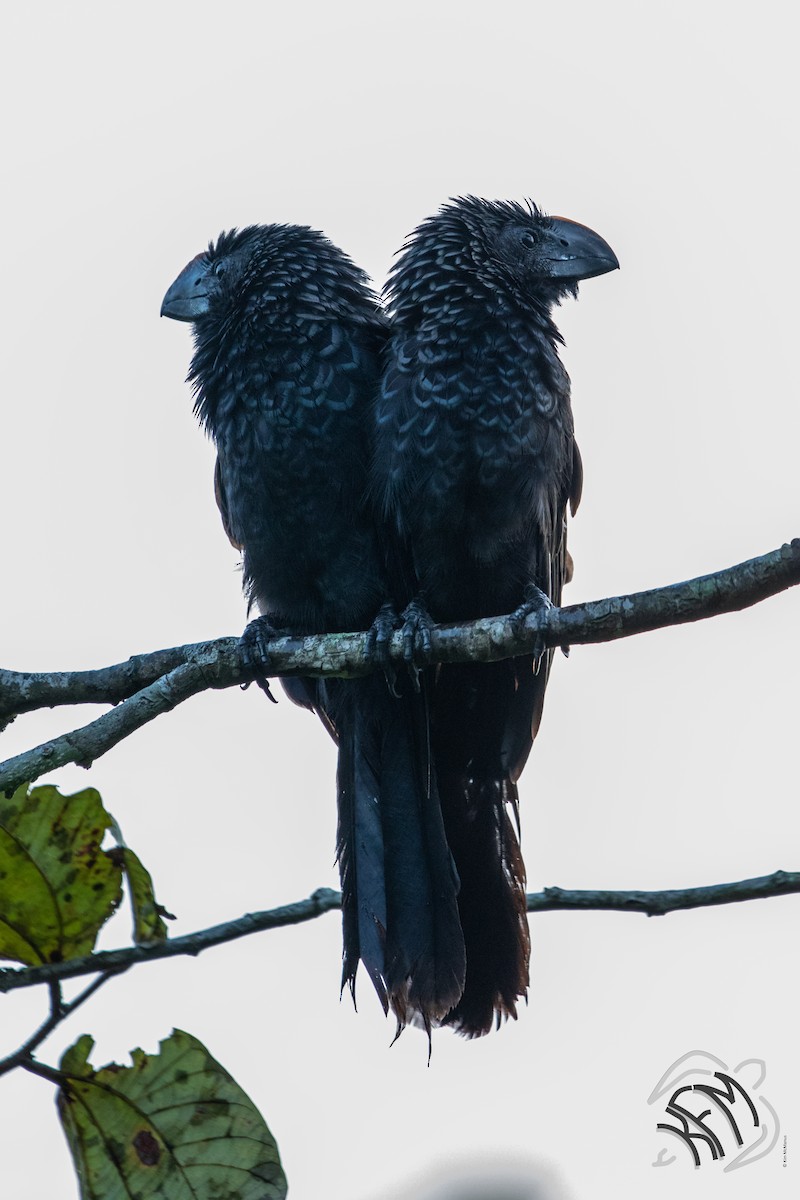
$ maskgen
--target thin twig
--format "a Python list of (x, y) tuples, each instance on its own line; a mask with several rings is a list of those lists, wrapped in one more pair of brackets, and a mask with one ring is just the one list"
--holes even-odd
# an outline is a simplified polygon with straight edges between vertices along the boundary
[[(211, 947), (270, 929), (304, 923), (341, 906), (341, 894), (323, 887), (306, 899), (274, 909), (248, 914), (228, 922), (170, 940), (100, 952), (70, 961), (26, 968), (0, 970), (0, 994), (16, 989), (93, 973), (122, 970), (136, 963), (178, 956), (194, 956)], [(771, 875), (737, 882), (693, 888), (661, 891), (615, 891), (567, 890), (555, 887), (527, 896), (528, 912), (587, 909), (642, 913), (653, 916), (686, 909), (740, 902), (800, 892), (800, 872), (786, 872), (779, 870)]]
[(55, 979), (49, 980), (51, 1005), (50, 1014), (43, 1024), (36, 1030), (18, 1050), (0, 1061), (0, 1076), (19, 1066), (26, 1066), (26, 1060), (30, 1060), (34, 1050), (66, 1019), (114, 975), (119, 973), (126, 968), (119, 968), (112, 971), (106, 971), (93, 981), (68, 1004), (64, 1005), (62, 1001), (60, 981)]
[(542, 893), (527, 896), (527, 912), (587, 909), (642, 913), (650, 917), (665, 915), (671, 912), (747, 901), (791, 894), (800, 892), (800, 872), (787, 872), (779, 870), (770, 875), (734, 882), (693, 888), (652, 891), (622, 891), (566, 890), (556, 887), (546, 888)]
[(32, 1057), (26, 1058), (17, 1065), (31, 1073), (48, 1080), (58, 1086), (62, 1086), (67, 1076), (62, 1072), (45, 1064), (39, 1062)]

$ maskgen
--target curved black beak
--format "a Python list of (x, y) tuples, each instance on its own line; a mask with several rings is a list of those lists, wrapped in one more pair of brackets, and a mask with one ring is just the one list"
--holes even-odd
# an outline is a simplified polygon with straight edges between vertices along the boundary
[(191, 322), (204, 315), (209, 311), (211, 289), (209, 285), (214, 276), (210, 274), (209, 264), (205, 254), (199, 254), (187, 264), (165, 294), (159, 315), (182, 321)]
[(543, 256), (549, 263), (551, 278), (578, 281), (594, 277), (619, 268), (619, 262), (614, 252), (605, 240), (590, 228), (565, 218), (553, 217), (549, 220), (549, 228), (544, 235), (542, 249)]

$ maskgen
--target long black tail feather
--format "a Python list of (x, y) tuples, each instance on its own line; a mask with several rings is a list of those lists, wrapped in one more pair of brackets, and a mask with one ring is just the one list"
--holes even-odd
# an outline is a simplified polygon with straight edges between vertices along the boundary
[(493, 664), (465, 664), (438, 668), (433, 693), (433, 747), (447, 839), (460, 879), (459, 912), (466, 945), (467, 965), (463, 996), (443, 1021), (467, 1037), (481, 1036), (506, 1017), (517, 1017), (517, 1001), (527, 995), (530, 943), (525, 894), (525, 869), (514, 821), (518, 821), (517, 777), (527, 758), (540, 718), (546, 675), (534, 675), (532, 659), (522, 658)]
[(509, 782), (466, 780), (461, 775), (439, 776), (447, 838), (460, 875), (459, 912), (465, 940), (467, 961), (465, 987), (460, 1000), (443, 1022), (468, 1038), (486, 1034), (508, 1017), (516, 1019), (518, 1000), (526, 997), (529, 977), (530, 940), (526, 909), (525, 868), (510, 810), (516, 814), (516, 786)]
[(380, 803), (380, 755), (376, 731), (369, 721), (363, 721), (358, 682), (339, 685), (346, 705), (338, 715), (340, 745), (337, 778), (338, 817), (337, 851), (342, 891), (343, 937), (343, 965), (342, 988), (348, 985), (355, 1002), (355, 980), (359, 960), (363, 962), (386, 1013), (388, 1004), (384, 965), (387, 913), (384, 860), (385, 854)]
[(458, 909), (458, 878), (446, 840), (435, 773), (431, 762), (426, 694), (414, 692), (408, 681), (401, 681), (401, 696), (393, 696), (380, 675), (340, 684), (334, 717), (340, 744), (338, 780), (339, 818), (338, 851), (343, 897), (343, 984), (354, 990), (358, 961), (362, 961), (385, 1008), (391, 1006), (400, 1027), (417, 1018), (427, 1029), (441, 1021), (461, 998), (465, 977), (465, 950)]

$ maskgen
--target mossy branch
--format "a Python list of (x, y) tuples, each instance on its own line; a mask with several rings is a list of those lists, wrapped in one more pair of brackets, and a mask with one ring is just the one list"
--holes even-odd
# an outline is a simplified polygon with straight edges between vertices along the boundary
[[(69, 762), (86, 767), (141, 726), (205, 689), (229, 687), (247, 682), (235, 637), (157, 651), (100, 670), (85, 672), (29, 673), (0, 670), (0, 722), (42, 707), (86, 703), (110, 703), (118, 706), (84, 726), (49, 741), (0, 764), (0, 791), (7, 792)], [(800, 538), (775, 550), (724, 570), (670, 586), (550, 610), (530, 617), (520, 627), (507, 615), (460, 625), (440, 626), (432, 633), (433, 661), (446, 663), (468, 661), (487, 662), (529, 653), (536, 644), (552, 647), (606, 642), (658, 629), (708, 618), (749, 607), (800, 583)], [(357, 676), (375, 669), (366, 652), (366, 633), (338, 633), (321, 635), (275, 638), (270, 644), (271, 676)], [(389, 645), (392, 661), (402, 661), (402, 638), (397, 632)]]

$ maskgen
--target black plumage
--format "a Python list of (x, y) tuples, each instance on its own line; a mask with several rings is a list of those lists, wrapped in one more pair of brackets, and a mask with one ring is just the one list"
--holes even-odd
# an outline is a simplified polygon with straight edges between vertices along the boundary
[[(225, 234), (187, 266), (166, 294), (162, 313), (194, 324), (195, 351), (190, 372), (199, 418), (217, 445), (216, 493), (227, 534), (243, 552), (245, 589), (271, 627), (305, 633), (369, 628), (388, 592), (379, 537), (365, 501), (372, 411), (388, 329), (364, 273), (322, 235), (303, 226), (255, 226)], [(392, 695), (380, 674), (357, 680), (292, 680), (285, 686), (293, 700), (317, 711), (338, 743), (338, 856), (343, 892), (344, 982), (354, 988), (358, 961), (362, 960), (385, 1007), (391, 1005), (401, 1024), (417, 1013), (428, 1029), (457, 1003), (464, 985), (465, 955), (456, 902), (457, 882), (445, 837), (430, 752), (425, 698), (406, 685), (399, 699)]]
[[(607, 243), (585, 227), (543, 214), (537, 207), (467, 197), (450, 202), (411, 235), (393, 270), (386, 292), (392, 332), (377, 410), (373, 486), (381, 519), (396, 537), (395, 578), (401, 598), (436, 622), (470, 619), (559, 603), (570, 560), (566, 548), (567, 509), (577, 509), (583, 475), (574, 435), (569, 379), (557, 353), (561, 341), (551, 310), (565, 295), (576, 294), (578, 281), (619, 266)], [(459, 908), (467, 950), (466, 991), (445, 1020), (467, 1036), (480, 1035), (515, 1010), (528, 984), (529, 938), (525, 906), (525, 873), (512, 814), (517, 813), (517, 784), (539, 726), (552, 654), (487, 665), (446, 666), (427, 673), (423, 687), (431, 707), (431, 737), (447, 837), (460, 877)]]

